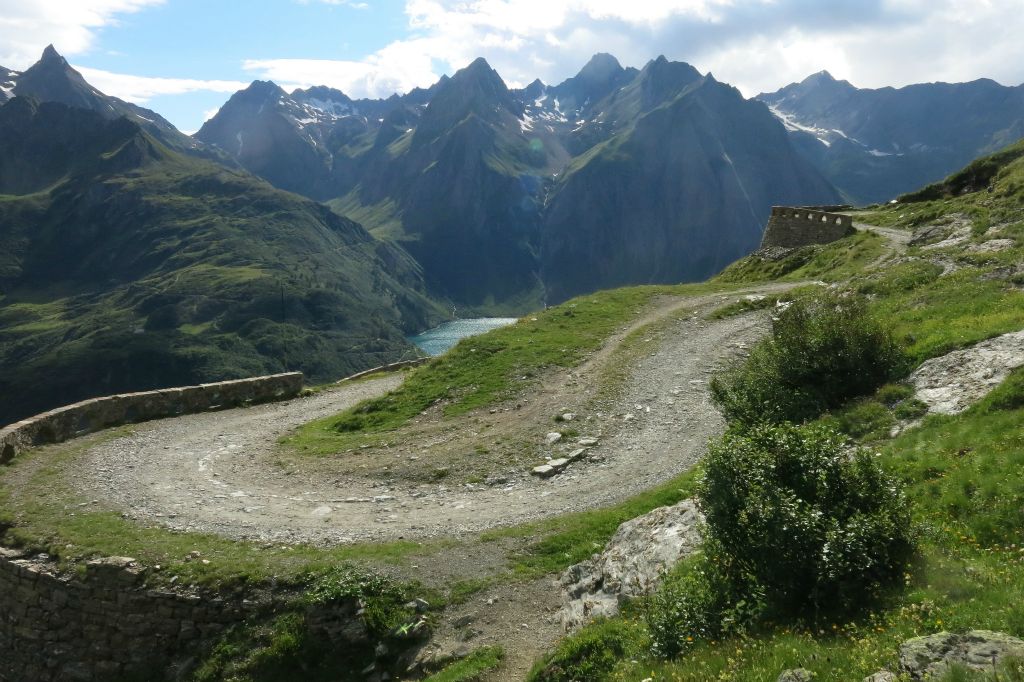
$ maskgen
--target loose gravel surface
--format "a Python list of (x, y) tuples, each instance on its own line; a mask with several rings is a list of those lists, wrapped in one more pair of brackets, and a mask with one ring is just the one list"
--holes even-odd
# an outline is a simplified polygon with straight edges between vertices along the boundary
[[(82, 493), (107, 501), (131, 518), (180, 530), (209, 532), (240, 539), (323, 544), (455, 536), (615, 503), (656, 485), (691, 467), (704, 452), (709, 439), (722, 431), (723, 421), (706, 392), (709, 375), (724, 362), (739, 355), (767, 330), (767, 315), (760, 313), (713, 321), (703, 320), (703, 313), (725, 302), (721, 295), (678, 300), (660, 308), (663, 319), (670, 319), (656, 351), (639, 362), (616, 399), (599, 404), (572, 424), (581, 438), (597, 438), (599, 444), (589, 447), (585, 457), (550, 479), (531, 476), (526, 469), (485, 484), (394, 484), (349, 472), (334, 477), (321, 465), (301, 472), (279, 465), (278, 439), (299, 424), (343, 410), (365, 398), (380, 395), (398, 386), (400, 375), (339, 386), (306, 398), (244, 409), (194, 415), (139, 425), (131, 435), (99, 444), (77, 459), (69, 474)], [(598, 353), (604, 362), (615, 361), (607, 348)], [(568, 452), (578, 446), (570, 441), (557, 446)]]

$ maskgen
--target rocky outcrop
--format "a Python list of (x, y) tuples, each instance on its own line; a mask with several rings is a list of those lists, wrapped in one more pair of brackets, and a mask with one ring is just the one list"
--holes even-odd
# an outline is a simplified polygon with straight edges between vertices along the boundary
[(1013, 370), (1024, 365), (1024, 330), (983, 341), (969, 348), (958, 350), (925, 362), (910, 375), (910, 383), (914, 386), (917, 398), (927, 404), (930, 412), (942, 414), (956, 414), (961, 413), (1005, 380)]
[(681, 559), (693, 553), (699, 545), (703, 518), (693, 500), (685, 500), (675, 505), (657, 508), (645, 515), (623, 523), (601, 553), (566, 570), (561, 579), (565, 602), (558, 615), (566, 631), (577, 628), (594, 617), (616, 615), (623, 600), (649, 593), (656, 587), (665, 573)]
[(113, 426), (216, 409), (223, 409), (295, 397), (302, 390), (303, 376), (301, 372), (289, 373), (152, 391), (116, 395), (91, 399), (49, 411), (0, 429), (0, 463), (8, 462), (24, 449), (33, 445), (55, 443)]
[(915, 680), (938, 678), (954, 664), (978, 671), (993, 671), (1005, 657), (1024, 657), (1024, 641), (1002, 633), (984, 630), (971, 630), (963, 634), (944, 632), (914, 638), (906, 641), (900, 646), (899, 662), (901, 670)]

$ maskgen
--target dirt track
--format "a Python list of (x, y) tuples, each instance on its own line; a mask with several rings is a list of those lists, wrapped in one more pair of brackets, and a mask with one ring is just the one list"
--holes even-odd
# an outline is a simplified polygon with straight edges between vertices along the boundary
[[(136, 518), (183, 530), (213, 532), (233, 538), (329, 544), (368, 540), (454, 536), (614, 503), (651, 487), (689, 468), (702, 454), (709, 438), (720, 432), (723, 422), (707, 397), (706, 380), (713, 369), (757, 339), (765, 329), (765, 315), (746, 315), (709, 323), (690, 311), (708, 311), (724, 302), (721, 295), (663, 301), (649, 318), (671, 318), (657, 351), (634, 367), (620, 398), (573, 423), (580, 437), (600, 437), (600, 444), (562, 474), (546, 480), (529, 475), (525, 467), (497, 485), (410, 484), (385, 487), (381, 481), (349, 472), (333, 477), (321, 466), (299, 473), (277, 465), (278, 438), (301, 423), (339, 411), (363, 399), (392, 390), (402, 378), (394, 376), (339, 387), (310, 397), (245, 409), (188, 416), (141, 425), (131, 435), (94, 446), (71, 471), (77, 487)], [(588, 363), (611, 362), (614, 340)], [(574, 378), (588, 376), (585, 367)]]

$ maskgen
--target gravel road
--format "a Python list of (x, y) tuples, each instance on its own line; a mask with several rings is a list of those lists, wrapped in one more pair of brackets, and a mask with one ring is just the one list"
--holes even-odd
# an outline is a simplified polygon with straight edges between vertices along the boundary
[[(334, 388), (310, 397), (244, 409), (193, 415), (140, 425), (133, 434), (97, 445), (80, 458), (71, 473), (78, 487), (124, 511), (129, 517), (188, 531), (212, 532), (229, 537), (291, 543), (337, 544), (358, 541), (452, 536), (610, 504), (649, 488), (689, 468), (703, 454), (707, 441), (722, 430), (723, 421), (708, 399), (707, 380), (714, 368), (755, 341), (767, 329), (763, 313), (710, 322), (695, 316), (673, 321), (657, 351), (640, 362), (617, 403), (579, 419), (580, 437), (603, 436), (598, 445), (588, 451), (588, 456), (554, 478), (540, 479), (524, 473), (496, 486), (434, 484), (385, 489), (380, 482), (348, 476), (342, 478), (293, 476), (274, 463), (278, 438), (299, 424), (337, 412), (365, 398), (396, 388), (402, 377), (393, 376)], [(704, 299), (705, 310), (722, 302), (718, 296)]]

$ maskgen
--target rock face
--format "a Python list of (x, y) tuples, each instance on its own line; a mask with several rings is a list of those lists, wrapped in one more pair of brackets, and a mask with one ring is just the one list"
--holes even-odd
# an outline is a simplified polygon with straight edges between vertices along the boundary
[(700, 543), (700, 527), (704, 520), (693, 500), (685, 500), (674, 506), (657, 508), (645, 515), (623, 523), (601, 553), (566, 570), (561, 579), (565, 600), (559, 616), (566, 630), (576, 629), (594, 617), (616, 615), (622, 600), (648, 593), (655, 588), (663, 575), (682, 558), (693, 553)]
[(1024, 656), (1024, 641), (1002, 633), (983, 630), (972, 630), (962, 634), (943, 632), (908, 640), (901, 645), (899, 658), (901, 671), (909, 674), (915, 680), (940, 677), (953, 663), (979, 671), (990, 670), (1007, 656)]
[(1024, 365), (1024, 330), (993, 338), (979, 343), (972, 347), (952, 352), (925, 362), (911, 374), (910, 381), (915, 389), (917, 398), (928, 404), (930, 412), (942, 414), (959, 414), (1005, 380), (1012, 370)]

